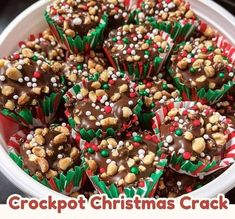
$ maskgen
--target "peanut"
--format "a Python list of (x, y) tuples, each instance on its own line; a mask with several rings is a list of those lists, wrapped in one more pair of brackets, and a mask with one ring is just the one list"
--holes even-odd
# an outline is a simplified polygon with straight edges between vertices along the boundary
[(8, 96), (14, 93), (15, 88), (7, 85), (6, 85), (2, 87), (2, 91), (1, 91), (4, 96)]
[(55, 145), (61, 144), (66, 142), (67, 140), (67, 138), (65, 134), (63, 133), (60, 134), (54, 137), (53, 142)]
[(107, 167), (107, 175), (109, 176), (113, 176), (117, 173), (118, 169), (117, 164), (116, 166), (115, 162), (111, 162)]
[(218, 132), (217, 133), (213, 133), (212, 136), (215, 141), (217, 145), (222, 146), (224, 146), (226, 144), (228, 137), (229, 136), (222, 133)]
[(133, 183), (136, 179), (136, 175), (132, 173), (128, 173), (125, 177), (124, 179), (125, 183), (129, 184)]
[(70, 157), (66, 157), (61, 159), (60, 159), (58, 163), (58, 167), (62, 170), (64, 171), (68, 169), (68, 167), (70, 167), (71, 166), (73, 162), (71, 158)]
[(200, 137), (199, 138), (195, 138), (192, 143), (192, 147), (193, 151), (194, 151), (199, 154), (200, 154), (205, 150), (206, 144), (204, 138)]
[(155, 154), (154, 153), (150, 153), (144, 157), (143, 161), (145, 165), (149, 165), (153, 163), (155, 156)]
[(123, 116), (124, 118), (128, 118), (133, 114), (132, 110), (128, 107), (124, 107), (122, 108)]
[(87, 163), (89, 167), (90, 170), (92, 171), (96, 171), (96, 170), (98, 167), (96, 161), (92, 160), (88, 160)]
[(44, 149), (41, 147), (36, 146), (36, 148), (35, 146), (32, 150), (33, 154), (34, 154), (38, 157), (42, 157), (40, 158), (46, 157), (46, 153)]
[(12, 67), (10, 69), (9, 67), (6, 71), (6, 76), (10, 79), (16, 81), (18, 81), (18, 79), (23, 77), (22, 73), (16, 68)]

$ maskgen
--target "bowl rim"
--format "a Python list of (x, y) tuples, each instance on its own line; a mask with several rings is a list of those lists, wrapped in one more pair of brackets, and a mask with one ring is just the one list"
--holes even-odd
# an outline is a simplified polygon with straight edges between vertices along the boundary
[[(64, 195), (50, 189), (36, 181), (19, 168), (14, 162), (8, 155), (4, 149), (5, 143), (0, 135), (0, 170), (4, 175), (10, 181), (27, 195), (38, 198), (42, 198), (50, 195), (56, 198), (61, 198), (66, 199), (69, 197)], [(227, 192), (235, 186), (235, 163), (225, 171), (225, 172), (218, 177), (202, 187), (188, 194), (194, 197), (201, 198), (205, 198), (214, 197), (218, 194)], [(5, 29), (0, 36), (0, 47), (4, 42), (7, 37), (22, 20), (26, 17), (32, 14), (40, 8), (44, 7), (50, 2), (47, 0), (40, 0), (29, 7), (16, 17)], [(193, 6), (195, 4), (203, 5), (207, 8), (210, 8), (224, 18), (228, 22), (234, 26), (235, 22), (235, 17), (226, 10), (216, 3), (211, 0), (194, 0), (190, 0)], [(232, 34), (224, 28), (222, 28), (227, 38), (229, 35), (229, 39), (235, 46), (235, 39), (233, 39)], [(206, 17), (201, 13), (197, 11), (197, 14), (202, 17)], [(210, 20), (212, 25), (219, 26), (212, 20)], [(226, 178), (230, 180), (222, 180)]]

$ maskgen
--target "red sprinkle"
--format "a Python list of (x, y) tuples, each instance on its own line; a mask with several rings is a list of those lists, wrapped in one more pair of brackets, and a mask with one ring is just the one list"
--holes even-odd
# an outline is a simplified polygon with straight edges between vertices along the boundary
[(110, 78), (109, 83), (110, 85), (114, 85), (115, 83), (115, 81), (111, 79)]
[(175, 131), (175, 127), (171, 126), (169, 129), (170, 132), (174, 132)]
[(140, 143), (138, 142), (134, 142), (132, 143), (134, 147), (139, 147), (140, 145)]
[(33, 76), (36, 78), (40, 78), (41, 77), (41, 73), (39, 72), (34, 72)]
[(183, 113), (184, 116), (188, 115), (188, 111), (186, 110), (184, 110)]
[(102, 96), (98, 96), (97, 99), (99, 102), (102, 98)]
[(152, 82), (147, 82), (146, 86), (147, 88), (151, 88), (152, 86)]
[(185, 152), (183, 153), (183, 157), (185, 160), (189, 160), (191, 157), (191, 153), (189, 152)]
[(143, 188), (145, 185), (144, 181), (140, 181), (138, 184), (138, 186)]
[(105, 172), (106, 172), (105, 168), (100, 168), (99, 171), (101, 174)]
[(200, 120), (194, 120), (193, 122), (193, 126), (197, 127), (201, 125), (201, 124)]
[(17, 53), (13, 55), (15, 60), (18, 60), (20, 57), (21, 56)]
[(104, 109), (107, 114), (108, 114), (112, 112), (112, 108), (109, 106), (105, 106)]
[(151, 140), (152, 136), (148, 134), (149, 135), (145, 135), (145, 139), (147, 140)]
[(130, 48), (128, 48), (127, 51), (128, 54), (131, 54), (132, 49)]
[(192, 187), (190, 186), (188, 187), (187, 188), (186, 186), (185, 191), (189, 193), (190, 192), (192, 192)]
[(22, 45), (25, 45), (25, 42), (23, 41), (21, 41), (18, 43), (19, 47), (22, 47)]
[(132, 92), (131, 94), (130, 92), (130, 97), (132, 98), (136, 97), (136, 93)]

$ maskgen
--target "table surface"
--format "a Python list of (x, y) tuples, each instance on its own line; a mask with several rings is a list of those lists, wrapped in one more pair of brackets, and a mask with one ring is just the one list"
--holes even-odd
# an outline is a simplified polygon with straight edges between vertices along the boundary
[[(22, 11), (30, 5), (35, 2), (37, 1), (35, 0), (9, 0), (7, 1), (1, 1), (0, 14), (0, 32), (4, 31), (3, 30), (10, 22), (16, 16)], [(4, 177), (0, 171), (0, 203), (5, 203), (7, 198), (10, 194), (16, 194), (25, 195), (19, 190)], [(228, 10), (232, 13), (235, 14), (235, 1), (233, 0), (216, 0), (216, 2), (217, 2)], [(227, 196), (230, 200), (231, 203), (235, 204), (235, 189), (234, 189), (227, 194)]]

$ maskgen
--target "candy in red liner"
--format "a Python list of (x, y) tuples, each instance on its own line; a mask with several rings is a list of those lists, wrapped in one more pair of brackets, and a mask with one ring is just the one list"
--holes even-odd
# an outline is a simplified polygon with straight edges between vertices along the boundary
[[(60, 74), (60, 68), (55, 68), (55, 64), (48, 63), (44, 58), (37, 53), (26, 47), (21, 49), (20, 53), (20, 58), (14, 59), (12, 55), (7, 59), (1, 59), (0, 68), (1, 72), (0, 79), (0, 88), (1, 92), (0, 99), (0, 106), (1, 114), (23, 126), (32, 127), (38, 127), (46, 125), (54, 120), (63, 92), (64, 86)], [(59, 66), (62, 66), (58, 63)]]
[(171, 63), (168, 69), (170, 74), (173, 79), (176, 86), (181, 92), (184, 100), (200, 101), (204, 103), (217, 103), (228, 91), (234, 87), (234, 75), (235, 69), (233, 64), (234, 60), (234, 48), (227, 44), (223, 44), (221, 38), (211, 40), (203, 40), (203, 38), (196, 38), (178, 45), (171, 56)]
[(138, 97), (137, 96), (130, 97), (131, 92), (135, 92), (134, 87), (135, 83), (131, 82), (125, 73), (116, 71), (111, 67), (107, 68), (100, 75), (96, 74), (86, 79), (72, 88), (65, 94), (64, 98), (66, 102), (66, 114), (70, 124), (75, 131), (80, 134), (82, 139), (89, 141), (96, 137), (101, 138), (107, 136), (112, 136), (122, 132), (129, 128), (138, 120), (136, 115), (134, 113), (134, 109), (137, 103)]
[(65, 124), (59, 125), (54, 124), (47, 128), (38, 128), (30, 131), (28, 130), (20, 130), (11, 137), (8, 143), (9, 155), (16, 163), (20, 167), (27, 173), (42, 184), (54, 190), (67, 195), (73, 192), (78, 191), (86, 178), (84, 174), (87, 166), (84, 164), (82, 155), (71, 135), (71, 130), (69, 126)]
[(173, 41), (167, 33), (154, 28), (150, 24), (142, 25), (134, 25), (125, 25), (117, 29), (110, 32), (109, 37), (104, 43), (103, 47), (108, 57), (110, 62), (115, 69), (121, 71), (128, 71), (129, 77), (133, 80), (138, 80), (150, 78), (156, 76), (161, 70), (164, 64), (170, 53), (173, 46)]
[(80, 2), (74, 0), (65, 2), (61, 0), (62, 1), (54, 1), (49, 4), (45, 12), (44, 16), (52, 32), (56, 38), (59, 43), (66, 49), (72, 53), (75, 53), (87, 51), (91, 48), (95, 48), (102, 43), (103, 33), (106, 27), (108, 18), (106, 14), (103, 12), (102, 7), (101, 1), (86, 0), (78, 1)]
[(111, 198), (115, 198), (124, 193), (128, 197), (132, 197), (137, 194), (141, 197), (153, 197), (158, 181), (162, 174), (167, 161), (158, 146), (158, 142), (154, 134), (146, 132), (144, 133), (130, 132), (131, 136), (125, 136), (113, 138), (106, 138), (102, 140), (94, 139), (91, 143), (87, 143), (84, 149), (84, 154), (86, 162), (89, 166), (87, 172), (89, 178), (98, 192), (107, 194)]
[(234, 163), (234, 145), (235, 141), (234, 136), (234, 128), (228, 121), (226, 117), (221, 115), (210, 107), (199, 103), (191, 102), (181, 102), (177, 103), (171, 103), (156, 112), (154, 119), (154, 123), (153, 127), (161, 143), (161, 148), (163, 152), (168, 154), (170, 158), (170, 167), (179, 172), (194, 176), (201, 176), (208, 175), (220, 169), (227, 167), (232, 163)]

